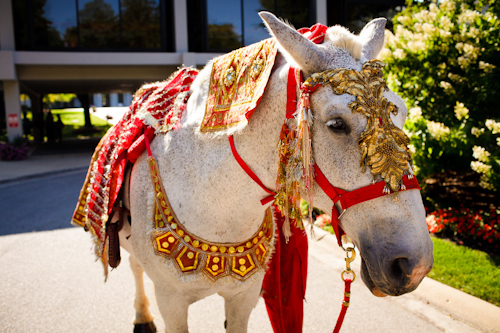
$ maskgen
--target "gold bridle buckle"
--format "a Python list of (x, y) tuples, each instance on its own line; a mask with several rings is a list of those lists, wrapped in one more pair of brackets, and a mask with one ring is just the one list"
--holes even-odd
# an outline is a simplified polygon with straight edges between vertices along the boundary
[(346, 253), (346, 259), (345, 257), (346, 265), (346, 270), (345, 270), (341, 273), (341, 277), (343, 281), (347, 281), (343, 274), (352, 274), (352, 281), (353, 283), (356, 277), (356, 276), (354, 272), (351, 268), (350, 266), (351, 262), (355, 260), (356, 255), (355, 251), (354, 246), (353, 247), (349, 247), (345, 249)]

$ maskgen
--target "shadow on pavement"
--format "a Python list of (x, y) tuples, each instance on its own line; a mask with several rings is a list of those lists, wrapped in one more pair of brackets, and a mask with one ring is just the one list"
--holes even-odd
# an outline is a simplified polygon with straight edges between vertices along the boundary
[(86, 173), (86, 169), (77, 171), (69, 172), (0, 185), (0, 235), (8, 235), (22, 233), (52, 230), (72, 227), (71, 220)]
[(33, 154), (38, 156), (43, 155), (68, 154), (94, 152), (95, 148), (99, 142), (101, 138), (97, 137), (93, 137), (89, 138), (81, 139), (77, 138), (73, 138), (65, 139), (60, 142), (50, 143), (45, 143), (35, 148)]

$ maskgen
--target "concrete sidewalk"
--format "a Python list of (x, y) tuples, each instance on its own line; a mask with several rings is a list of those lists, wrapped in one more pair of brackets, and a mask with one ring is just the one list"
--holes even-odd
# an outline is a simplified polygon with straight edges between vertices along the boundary
[[(66, 229), (46, 232), (0, 236), (0, 332), (54, 331), (54, 325), (60, 325), (56, 331), (91, 332), (90, 326), (84, 326), (91, 319), (97, 323), (95, 329), (112, 332), (130, 330), (133, 299), (133, 279), (125, 256), (119, 269), (110, 273), (110, 281), (105, 285), (102, 280), (102, 269), (99, 263), (95, 263), (90, 252), (90, 236), (79, 229)], [(412, 293), (398, 297), (375, 298), (358, 278), (353, 285), (351, 304), (342, 331), (366, 332), (500, 332), (500, 308), (428, 278)], [(304, 332), (325, 332), (333, 329), (341, 305), (342, 287), (340, 273), (344, 268), (344, 252), (338, 248), (334, 236), (316, 228), (317, 240), (310, 241), (310, 258), (308, 284), (305, 308)], [(4, 183), (0, 190), (10, 183), (27, 179), (77, 170), (87, 170), (92, 153), (32, 156), (26, 160), (17, 162), (0, 162), (0, 183)], [(222, 300), (219, 296), (212, 296), (193, 305), (190, 309), (190, 331), (195, 332), (224, 332), (222, 325), (224, 318)], [(251, 316), (249, 332), (272, 332), (262, 299)], [(164, 327), (153, 297), (152, 303), (158, 328)], [(58, 313), (62, 308), (66, 309), (64, 318), (59, 316), (47, 317), (47, 312)], [(112, 319), (116, 317), (125, 319), (121, 327)], [(356, 260), (353, 265), (358, 277), (360, 260)], [(22, 244), (37, 244), (36, 252)], [(19, 308), (13, 304), (23, 304)]]
[(51, 155), (34, 155), (22, 161), (0, 161), (0, 184), (31, 178), (41, 177), (62, 172), (67, 172), (71, 171), (88, 169), (92, 153), (88, 152), (84, 152), (80, 153)]

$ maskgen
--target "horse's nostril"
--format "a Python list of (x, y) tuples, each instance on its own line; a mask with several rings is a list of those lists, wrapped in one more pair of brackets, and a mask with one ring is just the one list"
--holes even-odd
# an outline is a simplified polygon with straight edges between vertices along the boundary
[(395, 279), (400, 280), (404, 280), (405, 278), (409, 278), (411, 275), (412, 268), (410, 266), (410, 261), (406, 258), (398, 258), (394, 260), (393, 260), (390, 267), (392, 277)]

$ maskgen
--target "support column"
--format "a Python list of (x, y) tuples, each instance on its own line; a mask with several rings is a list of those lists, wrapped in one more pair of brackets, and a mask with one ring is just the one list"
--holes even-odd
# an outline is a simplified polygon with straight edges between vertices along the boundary
[(327, 0), (316, 0), (316, 17), (317, 23), (320, 23), (324, 25), (328, 26), (327, 9)]
[(0, 48), (3, 50), (15, 50), (15, 46), (14, 27), (13, 20), (12, 1), (0, 1)]
[(118, 106), (118, 94), (116, 93), (112, 93), (110, 94), (110, 98), (109, 105), (107, 106), (114, 107)]
[(102, 94), (93, 94), (93, 105), (96, 107), (101, 107), (103, 106), (102, 102), (103, 98), (102, 100)]
[(131, 104), (133, 98), (132, 94), (128, 93), (125, 93), (123, 96), (123, 102), (124, 106), (128, 106), (127, 107)]
[(22, 118), (21, 111), (20, 94), (19, 85), (17, 81), (3, 81), (4, 90), (4, 94), (6, 117), (7, 129), (7, 133), (9, 142), (11, 142), (18, 137), (23, 137)]
[(174, 0), (174, 17), (175, 25), (174, 23), (175, 35), (175, 44), (177, 53), (181, 53), (188, 52), (188, 34), (187, 11), (186, 0)]
[(12, 1), (0, 1), (0, 78), (3, 82), (6, 119), (8, 140), (11, 141), (18, 137), (22, 137), (23, 135), (19, 84), (17, 80), (14, 62), (14, 56), (15, 44), (13, 18)]

